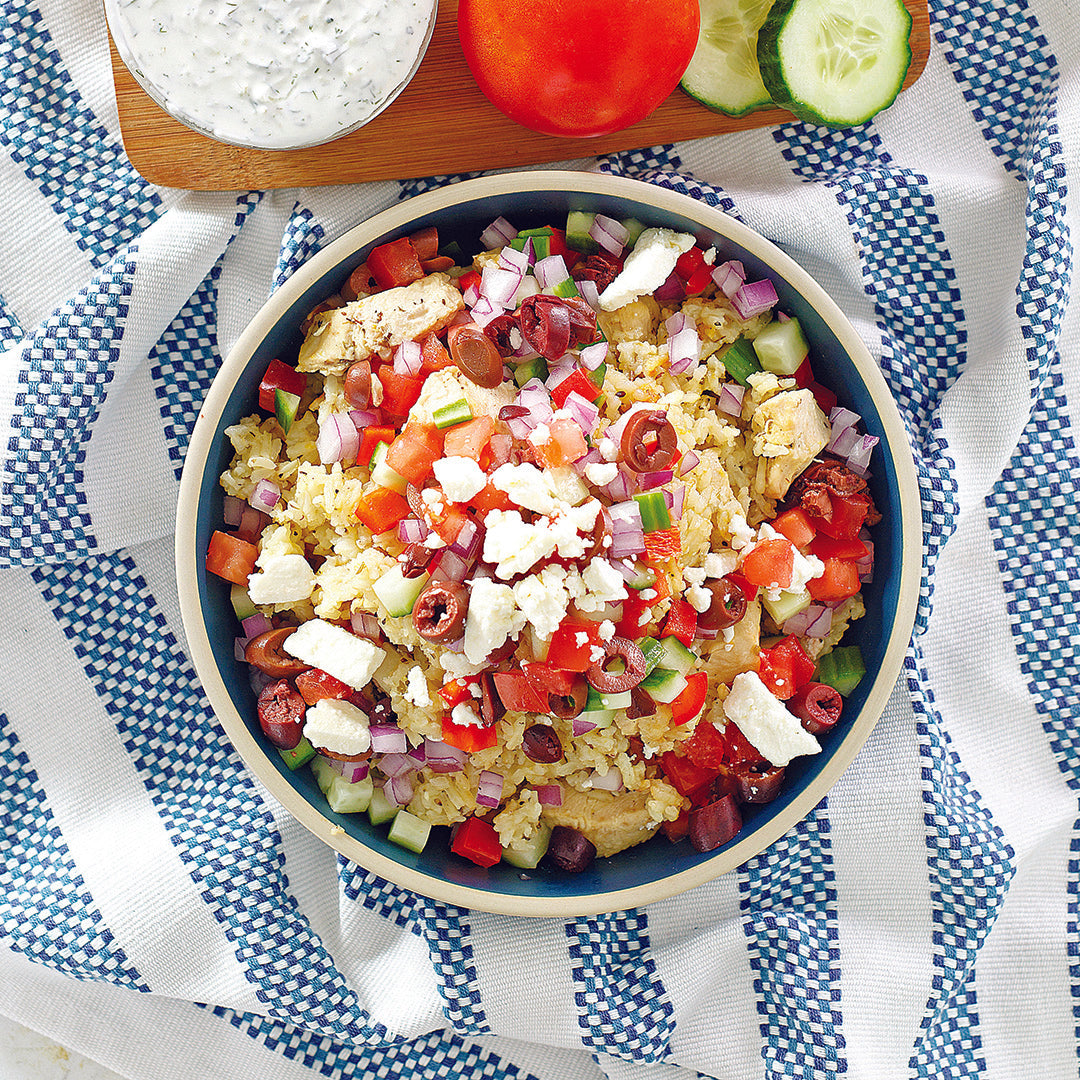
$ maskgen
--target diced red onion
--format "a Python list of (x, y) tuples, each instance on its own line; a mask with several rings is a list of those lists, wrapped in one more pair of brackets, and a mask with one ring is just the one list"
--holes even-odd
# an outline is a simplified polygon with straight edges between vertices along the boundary
[(357, 783), (365, 779), (369, 775), (370, 769), (369, 761), (344, 761), (328, 758), (327, 761), (332, 769), (337, 772), (349, 783)]
[(782, 323), (785, 322), (790, 321), (790, 316), (783, 312), (777, 312), (777, 321)]
[(547, 378), (544, 382), (545, 387), (551, 392), (574, 371), (573, 358), (569, 353), (565, 355), (558, 360), (549, 364), (549, 373)]
[(541, 289), (550, 289), (569, 278), (569, 273), (564, 259), (561, 254), (553, 254), (537, 261), (533, 268), (534, 275)]
[(411, 340), (403, 343), (396, 347), (393, 353), (393, 366), (395, 373), (414, 377), (420, 373), (423, 360), (421, 344), (417, 341)]
[(268, 616), (261, 612), (257, 612), (243, 620), (241, 625), (245, 636), (249, 639), (264, 633), (272, 629), (272, 625)]
[[(831, 631), (833, 619), (833, 610), (822, 605), (820, 610), (815, 612), (814, 617), (807, 626), (805, 632), (806, 636), (818, 639), (825, 639)], [(810, 605), (810, 608), (814, 608), (818, 605)]]
[(677, 374), (687, 370), (699, 362), (701, 354), (701, 342), (694, 323), (690, 323), (669, 338), (667, 344), (669, 356), (669, 367), (671, 372)]
[(735, 294), (745, 281), (745, 271), (741, 262), (730, 260), (714, 268), (712, 275), (713, 281), (729, 300)]
[(426, 755), (425, 744), (422, 743), (417, 746), (409, 750), (408, 755), (416, 764), (418, 768), (422, 766), (426, 763)]
[(599, 409), (597, 405), (576, 392), (572, 391), (567, 395), (563, 407), (570, 412), (575, 421), (586, 435), (590, 435), (593, 431), (599, 418)]
[(812, 604), (791, 616), (783, 623), (782, 630), (785, 635), (792, 634), (799, 636), (805, 636), (807, 627), (816, 620), (823, 610), (827, 610), (821, 605)]
[(239, 526), (244, 507), (244, 501), (235, 496), (225, 496), (223, 506), (223, 515), (224, 523), (231, 527)]
[(236, 535), (240, 538), (253, 543), (257, 540), (265, 526), (270, 520), (268, 516), (261, 511), (249, 505), (243, 505), (240, 520), (236, 529)]
[(593, 371), (606, 361), (609, 354), (609, 343), (605, 341), (600, 341), (581, 348), (579, 356), (582, 366), (589, 371)]
[(546, 806), (562, 806), (562, 788), (560, 784), (554, 783), (555, 784), (536, 785), (535, 790), (539, 804)]
[(518, 230), (501, 216), (490, 223), (480, 235), (480, 240), (485, 249), (489, 250), (502, 247), (509, 244), (518, 234)]
[(589, 234), (604, 250), (617, 257), (622, 254), (629, 236), (627, 229), (621, 222), (602, 214), (597, 214), (590, 225)]
[(673, 270), (663, 284), (654, 292), (653, 296), (657, 303), (665, 306), (681, 301), (685, 296), (685, 290), (683, 282), (676, 270)]
[(370, 725), (371, 748), (372, 752), (378, 754), (404, 754), (408, 748), (405, 734), (397, 725), (377, 724)]
[(878, 445), (879, 440), (877, 436), (864, 435), (855, 444), (845, 457), (847, 465), (864, 478), (867, 474), (869, 463), (873, 449)]
[(401, 520), (398, 525), (397, 531), (398, 539), (407, 544), (422, 542), (426, 539), (429, 530), (425, 522), (415, 517), (409, 516)]
[(584, 279), (576, 283), (579, 292), (583, 299), (595, 310), (599, 310), (599, 290), (596, 282), (588, 279)]
[(669, 507), (672, 518), (677, 521), (681, 520), (683, 512), (685, 500), (685, 484), (675, 484), (669, 489), (672, 495), (672, 505)]
[(638, 487), (641, 492), (649, 491), (668, 483), (674, 478), (674, 472), (670, 469), (653, 471), (640, 473), (638, 477)]
[(856, 428), (853, 426), (844, 428), (838, 432), (834, 430), (827, 449), (832, 453), (840, 457), (846, 458), (856, 447), (861, 439)]
[(483, 540), (482, 528), (477, 522), (467, 518), (462, 525), (456, 537), (449, 546), (448, 550), (469, 562), (473, 561), (479, 554)]
[(349, 416), (358, 432), (365, 430), (368, 427), (377, 424), (380, 419), (379, 414), (371, 410), (351, 410)]
[(498, 806), (501, 800), (504, 782), (504, 778), (502, 774), (483, 769), (478, 776), (478, 789), (476, 799), (478, 805), (493, 808)]
[(383, 774), (388, 777), (400, 776), (417, 770), (422, 765), (406, 753), (388, 753), (382, 755), (375, 763)]
[(256, 484), (249, 499), (250, 506), (265, 513), (269, 513), (280, 501), (281, 493), (279, 485), (268, 479), (264, 478), (259, 480)]
[[(249, 684), (254, 694), (258, 696), (265, 687), (278, 680), (275, 676), (269, 675), (253, 665), (248, 665), (247, 671)], [(237, 639), (238, 642), (244, 639)]]
[(531, 238), (528, 238), (526, 249), (521, 250), (508, 246), (503, 247), (498, 256), (497, 264), (505, 269), (517, 272), (520, 278), (524, 275), (530, 264)]
[(636, 529), (627, 529), (617, 532), (613, 529), (610, 546), (607, 550), (607, 557), (614, 559), (622, 559), (640, 554), (646, 550), (643, 530), (640, 527)]
[(481, 299), (486, 298), (493, 304), (503, 309), (511, 308), (514, 295), (521, 283), (523, 275), (520, 270), (503, 268), (497, 265), (489, 264), (483, 269), (480, 287)]
[(623, 782), (622, 775), (619, 769), (613, 768), (604, 773), (594, 770), (590, 778), (593, 789), (617, 792), (623, 789)]
[(856, 560), (856, 566), (859, 572), (859, 577), (861, 582), (868, 583), (873, 580), (874, 548), (874, 542), (869, 539), (864, 539), (863, 542), (867, 548), (867, 554)]
[(471, 309), (472, 321), (482, 327), (486, 326), (505, 311), (503, 306), (482, 295), (481, 295)]
[(695, 450), (687, 450), (678, 461), (676, 473), (679, 477), (683, 477), (690, 473), (700, 462), (700, 456)]
[(778, 297), (772, 281), (768, 279), (762, 279), (754, 282), (744, 282), (731, 298), (735, 310), (743, 320), (747, 320), (772, 308), (778, 301)]
[(430, 575), (433, 580), (446, 580), (458, 583), (463, 582), (473, 564), (473, 560), (467, 560), (447, 547), (439, 550), (430, 568)]
[(406, 806), (413, 796), (414, 790), (413, 776), (410, 772), (402, 775), (388, 778), (383, 789), (388, 801), (393, 805), (400, 807)]
[(470, 308), (474, 307), (480, 297), (480, 293), (479, 284), (474, 281), (462, 292), (463, 302)]
[(424, 745), (426, 767), (435, 773), (446, 773), (459, 771), (463, 768), (467, 758), (466, 753), (444, 742), (426, 739)]
[(586, 454), (572, 463), (575, 470), (578, 474), (583, 475), (588, 465), (602, 463), (603, 459), (596, 447), (590, 447)]
[(373, 613), (365, 611), (358, 611), (351, 614), (350, 624), (354, 633), (358, 636), (378, 643), (382, 637), (381, 628), (377, 618)]
[(718, 400), (718, 408), (720, 412), (737, 418), (741, 416), (743, 399), (745, 395), (745, 387), (737, 384), (723, 383)]
[(682, 312), (675, 312), (665, 320), (665, 329), (669, 338), (679, 333), (692, 323), (687, 315)]
[(625, 500), (611, 505), (608, 510), (614, 528), (624, 528), (628, 525), (637, 528), (642, 528), (641, 510), (637, 501), (628, 496)]
[(359, 448), (359, 433), (348, 414), (329, 413), (320, 427), (316, 443), (321, 464), (355, 461)]
[(243, 636), (239, 636), (234, 639), (234, 659), (238, 661), (246, 661), (245, 652), (250, 639)]
[(583, 720), (579, 717), (572, 720), (572, 735), (576, 737), (595, 729), (597, 725), (594, 722)]
[(621, 502), (631, 497), (636, 489), (636, 480), (626, 472), (620, 469), (615, 478), (601, 489), (602, 493), (612, 502)]

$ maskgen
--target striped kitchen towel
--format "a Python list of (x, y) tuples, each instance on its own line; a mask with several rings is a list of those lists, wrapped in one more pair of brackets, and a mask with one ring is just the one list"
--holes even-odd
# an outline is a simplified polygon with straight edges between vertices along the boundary
[(1075, 178), (1080, 170), (1080, 36), (1070, 0), (931, 0), (932, 56), (920, 80), (873, 123), (837, 133), (798, 123), (604, 157), (590, 167), (640, 177), (715, 204), (778, 242), (834, 295), (881, 365), (904, 419), (921, 480), (926, 577), (906, 669), (872, 738), (826, 800), (767, 851), (715, 882), (645, 909), (529, 922), (450, 907), (404, 891), (337, 857), (295, 823), (247, 771), (213, 719), (184, 649), (171, 556), (176, 489), (192, 425), (218, 363), (262, 301), (314, 252), (363, 217), (450, 177), (291, 191), (196, 194), (153, 187), (131, 167), (121, 146), (99, 0), (7, 0), (0, 8), (0, 178), (8, 207), (0, 237), (0, 818), (0, 1010), (139, 1080), (390, 1076), (562, 1080), (800, 1077), (1064, 1077), (1078, 1074), (1080, 971), (1080, 731), (1078, 455), (1071, 427), (1080, 406), (1080, 319), (1071, 304)]

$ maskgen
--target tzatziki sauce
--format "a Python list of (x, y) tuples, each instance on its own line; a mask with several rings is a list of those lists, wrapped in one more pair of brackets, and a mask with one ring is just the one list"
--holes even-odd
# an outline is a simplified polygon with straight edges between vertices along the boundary
[(435, 0), (106, 0), (106, 15), (119, 54), (142, 87), (174, 118), (222, 142), (264, 149), (287, 149), (324, 143), (368, 121), (394, 99), (416, 71), (434, 25)]

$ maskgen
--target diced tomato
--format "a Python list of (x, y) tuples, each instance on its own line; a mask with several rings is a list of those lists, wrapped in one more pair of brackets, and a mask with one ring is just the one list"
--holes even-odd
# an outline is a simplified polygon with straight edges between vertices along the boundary
[(779, 699), (786, 700), (812, 679), (815, 669), (815, 663), (806, 653), (795, 635), (788, 635), (774, 646), (760, 650), (759, 679)]
[(704, 265), (704, 254), (700, 247), (695, 245), (679, 255), (674, 269), (685, 282), (698, 270)]
[(552, 636), (547, 655), (546, 662), (554, 667), (573, 672), (584, 672), (593, 664), (590, 657), (591, 647), (598, 643), (598, 624), (572, 618), (566, 618)]
[(870, 505), (869, 497), (860, 491), (848, 496), (830, 495), (832, 510), (831, 518), (827, 519), (812, 514), (811, 519), (819, 532), (835, 539), (850, 539), (857, 537), (866, 520)]
[(386, 458), (386, 464), (406, 480), (419, 488), (431, 473), (435, 461), (443, 456), (443, 437), (441, 432), (433, 425), (426, 425), (411, 420), (389, 447)]
[(724, 762), (727, 743), (725, 733), (721, 731), (711, 722), (703, 721), (698, 723), (689, 739), (679, 745), (679, 753), (702, 769), (719, 769)]
[(593, 401), (600, 396), (601, 390), (588, 377), (587, 373), (576, 367), (574, 370), (551, 389), (552, 399), (557, 409), (563, 408), (570, 393), (575, 392), (589, 401)]
[(325, 699), (346, 700), (355, 692), (352, 687), (326, 672), (316, 668), (311, 668), (297, 674), (294, 681), (297, 690), (308, 705), (314, 705), (317, 701)]
[(547, 423), (548, 436), (544, 442), (537, 443), (529, 438), (538, 462), (542, 467), (555, 468), (568, 465), (584, 456), (589, 451), (581, 428), (573, 419), (561, 418)]
[(548, 691), (561, 695), (569, 695), (572, 690), (575, 678), (578, 673), (561, 670), (546, 662), (527, 662), (522, 664), (522, 670), (528, 680), (545, 694), (545, 702)]
[(809, 355), (807, 355), (796, 370), (791, 377), (794, 379), (796, 387), (800, 389), (807, 388), (815, 381), (812, 369)]
[(774, 529), (789, 540), (797, 548), (802, 549), (812, 542), (816, 534), (816, 529), (807, 512), (800, 505), (789, 509), (779, 514), (771, 524)]
[(581, 257), (581, 253), (571, 248), (567, 244), (564, 230), (552, 227), (548, 238), (549, 244), (549, 255), (561, 255), (568, 269), (572, 269)]
[(372, 250), (366, 261), (371, 274), (382, 288), (389, 288), (403, 286), (422, 278), (424, 274), (417, 251), (410, 238), (404, 237), (378, 246)]
[(447, 717), (442, 717), (442, 733), (443, 741), (461, 751), (465, 753), (472, 753), (495, 746), (497, 742), (497, 732), (495, 726), (485, 727), (471, 724), (461, 725), (455, 723)]
[(696, 270), (685, 282), (685, 291), (688, 296), (694, 296), (702, 294), (712, 281), (712, 267), (704, 265)]
[(489, 415), (483, 415), (464, 423), (446, 429), (444, 443), (444, 457), (466, 457), (479, 462), (483, 451), (486, 447), (495, 427), (495, 422)]
[(728, 721), (724, 730), (725, 744), (725, 764), (731, 766), (738, 765), (745, 762), (750, 763), (762, 763), (767, 761), (749, 741), (733, 721)]
[(768, 588), (775, 587), (786, 589), (791, 582), (794, 560), (794, 550), (789, 540), (778, 538), (761, 542), (748, 552), (744, 558), (741, 570), (742, 574), (750, 583)]
[(859, 568), (856, 562), (850, 559), (832, 558), (825, 558), (823, 575), (807, 581), (807, 588), (813, 600), (823, 602), (833, 602), (845, 599), (858, 593), (860, 588)]
[(493, 509), (510, 510), (516, 506), (506, 493), (489, 481), (485, 487), (470, 500), (470, 508), (483, 513)]
[(826, 536), (818, 536), (809, 546), (809, 553), (823, 560), (831, 558), (858, 560), (868, 555), (868, 549), (863, 540), (857, 537), (850, 539), (836, 539)]
[(662, 770), (670, 783), (681, 794), (694, 801), (707, 797), (709, 787), (719, 774), (719, 768), (704, 768), (694, 763), (689, 759), (672, 751), (667, 751), (661, 755), (660, 761)]
[(433, 331), (421, 340), (421, 371), (426, 374), (452, 366), (453, 362), (448, 351), (443, 343)]
[(681, 553), (681, 539), (680, 530), (676, 525), (669, 528), (645, 533), (644, 538), (647, 559), (651, 562), (667, 561), (676, 557)]
[(743, 591), (748, 603), (752, 601), (756, 598), (758, 591), (758, 585), (747, 580), (745, 576), (737, 572), (732, 572), (725, 576)]
[(246, 586), (249, 576), (253, 573), (259, 549), (252, 543), (221, 531), (214, 531), (209, 542), (206, 557), (206, 570), (234, 584)]
[(655, 575), (655, 580), (652, 586), (642, 591), (648, 594), (650, 590), (656, 594), (648, 599), (651, 604), (657, 604), (671, 595), (668, 579), (664, 569), (651, 559), (646, 559), (649, 568), (653, 570)]
[(383, 442), (389, 445), (393, 442), (397, 434), (396, 429), (390, 426), (372, 425), (362, 430), (360, 445), (357, 455), (357, 463), (361, 465), (367, 465), (379, 443)]
[(393, 416), (405, 417), (419, 398), (423, 385), (424, 378), (397, 373), (391, 365), (385, 364), (378, 369), (377, 375), (383, 391), (381, 406), (385, 412)]
[(383, 533), (395, 527), (401, 520), (409, 515), (411, 511), (407, 500), (398, 493), (387, 488), (374, 487), (359, 498), (355, 513), (357, 519), (376, 535)]
[(479, 817), (470, 817), (456, 828), (451, 845), (451, 851), (466, 858), (483, 867), (491, 867), (500, 861), (502, 852), (498, 834), (493, 825)]
[(708, 677), (706, 672), (696, 672), (687, 676), (687, 684), (683, 691), (671, 702), (672, 722), (676, 726), (684, 724), (698, 716), (704, 706), (707, 691)]
[(446, 683), (439, 689), (438, 693), (445, 703), (447, 707), (451, 709), (457, 705), (472, 699), (471, 686), (478, 681), (478, 676), (467, 676), (460, 678), (454, 679)]
[(674, 843), (683, 839), (688, 835), (689, 827), (689, 811), (683, 810), (675, 821), (665, 821), (661, 824), (661, 828), (665, 836), (670, 842)]
[(692, 644), (697, 630), (698, 612), (685, 600), (678, 599), (673, 602), (663, 623), (660, 636), (674, 636), (684, 645), (689, 648)]
[(260, 408), (271, 413), (275, 413), (275, 391), (279, 389), (302, 397), (306, 388), (306, 375), (275, 358), (268, 365), (259, 387), (258, 400)]
[(429, 508), (426, 514), (431, 527), (445, 544), (450, 545), (455, 541), (465, 523), (469, 518), (465, 508), (461, 505), (448, 502), (444, 502), (439, 509)]
[(507, 710), (519, 712), (542, 713), (546, 714), (549, 710), (547, 693), (541, 690), (524, 673), (519, 672), (495, 672), (492, 677), (498, 697)]

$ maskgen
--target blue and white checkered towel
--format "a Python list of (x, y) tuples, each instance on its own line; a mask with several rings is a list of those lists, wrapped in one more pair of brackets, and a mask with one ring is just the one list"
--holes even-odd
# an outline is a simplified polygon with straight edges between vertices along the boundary
[(927, 579), (906, 669), (871, 740), (828, 798), (774, 847), (718, 881), (652, 907), (593, 918), (525, 922), (452, 908), (406, 893), (337, 858), (292, 821), (241, 765), (199, 692), (180, 629), (171, 556), (174, 501), (188, 435), (219, 360), (265, 297), (313, 252), (358, 220), (428, 185), (415, 182), (225, 195), (154, 189), (127, 162), (119, 136), (99, 0), (4, 0), (0, 15), (0, 533), (0, 919), (0, 1010), (139, 1080), (450, 1077), (466, 1080), (679, 1080), (684, 1077), (1075, 1077), (1079, 1066), (1076, 1003), (1080, 995), (1080, 715), (1077, 409), (1080, 405), (1080, 317), (1070, 304), (1080, 147), (1080, 33), (1072, 0), (931, 0), (933, 55), (919, 82), (872, 124), (839, 133), (796, 124), (612, 156), (596, 164), (713, 200), (788, 249), (836, 297), (880, 362), (905, 419), (921, 477)]

